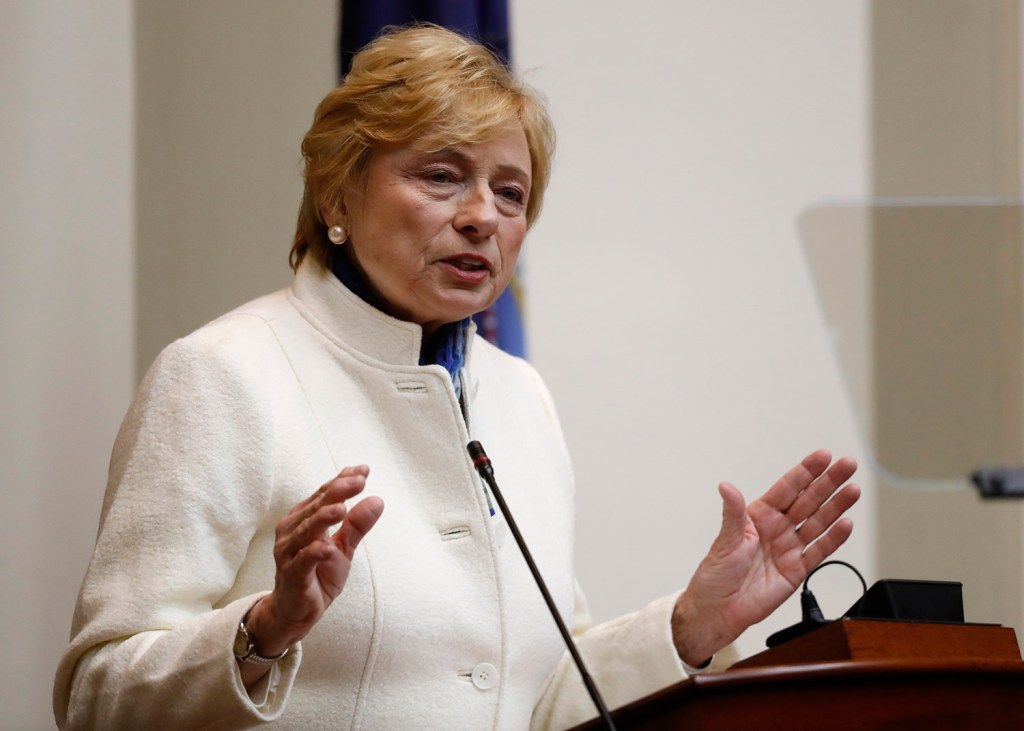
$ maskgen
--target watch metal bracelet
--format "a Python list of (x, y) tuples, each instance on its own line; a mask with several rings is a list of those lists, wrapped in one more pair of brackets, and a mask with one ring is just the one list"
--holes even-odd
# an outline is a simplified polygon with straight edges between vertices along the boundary
[(276, 656), (272, 657), (266, 657), (261, 655), (256, 651), (254, 643), (245, 625), (246, 615), (239, 623), (234, 648), (234, 653), (237, 660), (247, 663), (261, 665), (272, 664), (284, 658), (288, 653), (290, 648), (286, 648), (283, 652)]

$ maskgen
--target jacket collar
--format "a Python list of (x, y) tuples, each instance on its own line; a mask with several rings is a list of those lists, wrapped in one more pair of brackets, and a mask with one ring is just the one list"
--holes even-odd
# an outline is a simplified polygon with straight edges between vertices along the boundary
[[(418, 366), (423, 331), (419, 325), (393, 318), (365, 302), (341, 283), (335, 275), (308, 255), (299, 266), (289, 290), (289, 295), (305, 318), (318, 330), (342, 348), (355, 350), (376, 360), (399, 366)], [(472, 323), (466, 338), (466, 365), (470, 364), (476, 327)]]

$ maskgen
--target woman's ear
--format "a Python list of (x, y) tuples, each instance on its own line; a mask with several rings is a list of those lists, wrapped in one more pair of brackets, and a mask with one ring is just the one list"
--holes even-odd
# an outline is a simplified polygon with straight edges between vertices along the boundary
[(342, 196), (339, 196), (335, 201), (322, 203), (319, 209), (322, 222), (328, 227), (337, 224), (345, 224), (347, 217), (347, 210)]

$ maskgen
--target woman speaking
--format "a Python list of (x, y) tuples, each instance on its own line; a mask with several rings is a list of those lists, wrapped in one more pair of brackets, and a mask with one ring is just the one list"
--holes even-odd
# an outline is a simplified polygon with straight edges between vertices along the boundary
[(504, 495), (609, 707), (621, 705), (681, 679), (782, 603), (812, 569), (848, 538), (852, 524), (841, 515), (857, 500), (853, 461), (813, 452), (749, 506), (735, 487), (722, 483), (722, 531), (685, 590), (607, 624), (591, 627), (573, 574), (573, 476), (549, 392), (531, 366), (478, 338), (469, 317), (491, 305), (511, 280), (527, 229), (537, 219), (550, 172), (555, 134), (542, 102), (481, 46), (437, 27), (417, 26), (385, 34), (357, 55), (348, 77), (321, 102), (303, 145), (306, 184), (290, 259), (296, 275), (289, 288), (245, 305), (167, 347), (149, 370), (116, 438), (95, 550), (75, 610), (71, 644), (58, 669), (53, 700), (59, 727), (77, 729), (246, 728), (268, 723), (287, 729), (564, 729), (596, 713), (491, 493), (475, 472), (465, 445), (479, 439), (496, 463)]

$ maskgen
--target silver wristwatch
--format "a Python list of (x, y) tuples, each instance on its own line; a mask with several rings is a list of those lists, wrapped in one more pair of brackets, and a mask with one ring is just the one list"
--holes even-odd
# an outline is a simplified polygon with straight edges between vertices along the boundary
[(279, 655), (272, 657), (266, 657), (257, 653), (255, 649), (254, 643), (245, 625), (247, 614), (239, 623), (233, 646), (233, 651), (236, 659), (242, 662), (259, 665), (268, 664), (272, 664), (280, 660), (286, 656), (290, 648), (287, 648)]

